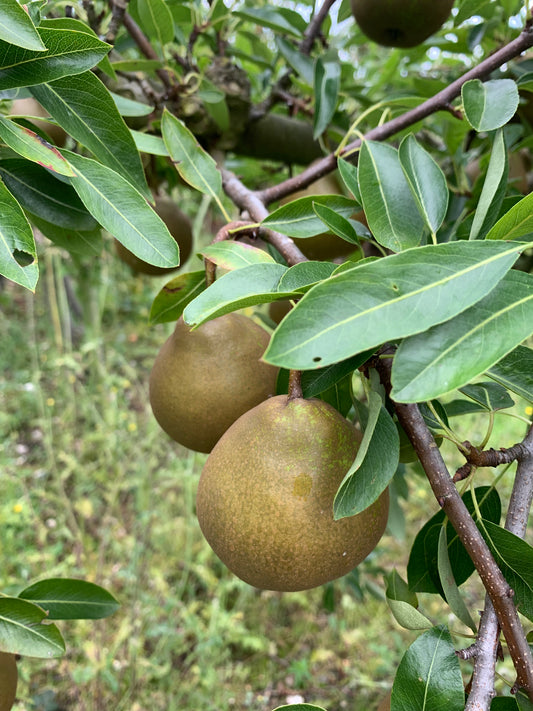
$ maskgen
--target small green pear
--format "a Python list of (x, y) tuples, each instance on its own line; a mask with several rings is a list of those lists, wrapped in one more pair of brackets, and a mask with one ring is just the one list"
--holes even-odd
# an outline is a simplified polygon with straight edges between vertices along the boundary
[(361, 30), (368, 38), (381, 45), (391, 47), (409, 48), (419, 45), (426, 39), (440, 29), (449, 16), (455, 0), (351, 0), (352, 13)]

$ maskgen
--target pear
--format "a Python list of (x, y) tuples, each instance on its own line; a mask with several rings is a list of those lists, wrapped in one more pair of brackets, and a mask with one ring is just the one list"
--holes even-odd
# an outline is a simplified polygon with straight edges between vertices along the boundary
[(387, 490), (369, 507), (355, 516), (335, 521), (333, 515), (333, 501), (338, 488), (355, 457), (360, 439), (357, 430), (330, 405), (318, 399), (289, 398), (283, 394), (267, 400), (241, 416), (220, 439), (207, 459), (200, 478), (197, 494), (197, 516), (203, 534), (216, 554), (235, 575), (256, 588), (280, 591), (295, 591), (313, 588), (346, 574), (356, 566), (374, 549), (384, 532), (388, 516), (389, 496)]
[(351, 0), (352, 13), (362, 32), (370, 39), (378, 44), (390, 47), (408, 48), (416, 46), (440, 29), (449, 16), (455, 0)]
[(10, 711), (15, 701), (18, 678), (17, 666), (14, 654), (4, 652), (0, 652), (0, 711)]
[(231, 313), (205, 323), (192, 332), (181, 317), (177, 322), (174, 330), (157, 355), (150, 376), (149, 386), (150, 402), (154, 416), (164, 431), (173, 439), (186, 447), (201, 452), (209, 452), (231, 424), (244, 413), (275, 393), (278, 369), (260, 360), (269, 342), (269, 334), (251, 319), (241, 314)]
[[(170, 198), (158, 197), (155, 200), (154, 210), (166, 225), (170, 233), (177, 243), (180, 249), (180, 267), (184, 264), (191, 254), (193, 243), (193, 238), (191, 220), (177, 206)], [(135, 255), (120, 242), (115, 239), (115, 249), (117, 254), (122, 261), (129, 265), (133, 272), (156, 276), (172, 272), (181, 267), (166, 268), (149, 264)]]

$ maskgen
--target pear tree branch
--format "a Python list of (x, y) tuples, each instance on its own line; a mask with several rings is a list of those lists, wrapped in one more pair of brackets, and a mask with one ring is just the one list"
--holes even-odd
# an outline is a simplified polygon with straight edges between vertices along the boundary
[[(417, 405), (393, 402), (395, 411), (400, 422), (416, 452), (436, 498), (471, 558), (494, 608), (495, 614), (505, 638), (517, 675), (517, 687), (524, 689), (533, 702), (533, 657), (513, 600), (513, 592), (502, 573), (455, 486), (433, 437), (423, 418)], [(391, 382), (392, 357), (377, 357), (371, 362), (379, 373), (381, 381), (390, 396)], [(389, 348), (384, 355), (390, 356), (393, 350)]]
[(299, 47), (300, 51), (304, 54), (309, 54), (316, 38), (320, 35), (322, 25), (328, 14), (331, 8), (337, 0), (324, 0), (319, 10), (312, 18), (304, 33), (304, 37)]

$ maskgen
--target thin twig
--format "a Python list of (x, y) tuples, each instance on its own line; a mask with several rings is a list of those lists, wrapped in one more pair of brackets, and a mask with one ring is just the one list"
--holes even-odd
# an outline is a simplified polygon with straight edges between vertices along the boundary
[(107, 43), (114, 45), (118, 31), (123, 23), (128, 3), (129, 0), (111, 0), (110, 4), (112, 13), (111, 18), (106, 35), (105, 40)]
[(304, 37), (299, 47), (300, 52), (308, 56), (316, 38), (320, 35), (322, 25), (330, 10), (336, 0), (324, 0), (324, 1), (320, 9), (312, 18), (304, 33)]
[[(478, 635), (476, 654), (470, 692), (464, 711), (488, 711), (494, 694), (494, 687), (496, 655), (500, 633), (498, 619), (491, 601), (487, 596)], [(533, 499), (533, 426), (532, 424), (522, 444), (522, 452), (518, 459), (518, 465), (505, 523), (505, 528), (521, 538), (525, 537), (530, 510)]]
[[(460, 95), (463, 84), (471, 79), (484, 79), (501, 66), (516, 57), (533, 45), (533, 28), (528, 25), (515, 40), (498, 50), (453, 82), (448, 87), (413, 109), (367, 132), (363, 138), (369, 140), (382, 141), (411, 126), (439, 110), (449, 110), (450, 103)], [(337, 154), (331, 154), (318, 161), (298, 175), (274, 186), (257, 192), (257, 197), (266, 205), (304, 188), (324, 175), (337, 169)], [(358, 139), (345, 147), (341, 155), (352, 154), (359, 149), (362, 139)]]
[[(451, 479), (439, 449), (416, 404), (406, 404), (393, 402), (398, 419), (410, 440), (418, 456), (438, 503), (443, 509), (472, 560), (494, 607), (495, 612), (508, 646), (509, 652), (517, 673), (517, 686), (526, 690), (531, 700), (533, 700), (533, 657), (513, 600), (513, 593)], [(377, 357), (372, 361), (388, 394), (391, 389), (391, 381), (392, 357), (381, 358)], [(394, 351), (389, 348), (388, 355)]]
[[(137, 24), (129, 14), (125, 11), (123, 18), (123, 23), (128, 32), (137, 45), (144, 56), (151, 59), (160, 61), (160, 58), (155, 51), (149, 40)], [(166, 70), (158, 69), (156, 72), (167, 90), (169, 92), (173, 90), (173, 84), (170, 75)]]

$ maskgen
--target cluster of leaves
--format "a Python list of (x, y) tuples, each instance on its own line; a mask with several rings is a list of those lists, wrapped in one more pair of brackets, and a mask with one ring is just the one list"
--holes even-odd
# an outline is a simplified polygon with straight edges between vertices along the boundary
[[(255, 162), (239, 156), (250, 149), (245, 138), (254, 106), (275, 104), (289, 85), (291, 99), (313, 116), (309, 141), (302, 132), (301, 147), (319, 156), (322, 146), (334, 146), (345, 195), (304, 197), (271, 211), (258, 226), (289, 236), (306, 239), (328, 230), (353, 245), (354, 256), (341, 265), (330, 262), (304, 262), (290, 266), (281, 253), (227, 241), (206, 247), (201, 255), (228, 272), (207, 287), (203, 270), (179, 275), (163, 288), (151, 307), (153, 323), (172, 321), (182, 315), (193, 326), (242, 308), (290, 298), (297, 305), (274, 331), (265, 359), (285, 370), (302, 370), (305, 396), (350, 389), (351, 376), (385, 343), (395, 344), (391, 398), (400, 403), (426, 403), (425, 419), (435, 432), (454, 438), (448, 419), (472, 411), (492, 413), (513, 403), (509, 391), (533, 403), (533, 350), (524, 344), (533, 331), (533, 282), (530, 272), (515, 269), (519, 255), (527, 253), (533, 232), (533, 195), (521, 196), (509, 183), (509, 151), (531, 147), (530, 125), (515, 120), (523, 92), (532, 90), (533, 68), (526, 61), (508, 75), (499, 70), (484, 84), (476, 78), (465, 83), (452, 111), (437, 113), (398, 134), (396, 145), (363, 138), (355, 167), (353, 138), (403, 111), (419, 106), (471, 66), (474, 53), (485, 56), (518, 35), (521, 5), (519, 1), (462, 0), (447, 28), (429, 43), (407, 52), (369, 49), (359, 31), (338, 32), (350, 14), (348, 1), (322, 25), (329, 47), (313, 54), (302, 50), (309, 19), (293, 8), (243, 3), (229, 12), (222, 0), (210, 4), (136, 0), (128, 9), (152, 44), (151, 57), (141, 57), (121, 27), (112, 50), (88, 19), (58, 17), (53, 3), (29, 2), (25, 11), (16, 0), (5, 0), (2, 9), (9, 22), (0, 24), (0, 132), (0, 274), (33, 291), (37, 285), (38, 265), (32, 226), (73, 254), (95, 256), (102, 250), (104, 229), (142, 259), (159, 267), (179, 264), (179, 248), (151, 207), (152, 196), (139, 151), (164, 160), (163, 179), (171, 188), (180, 179), (216, 203), (229, 221), (219, 168), (206, 148), (226, 147), (249, 189), (265, 177)], [(474, 568), (440, 513), (423, 527), (413, 546), (407, 584), (394, 572), (388, 581), (388, 598), (397, 621), (411, 629), (428, 629), (409, 649), (399, 671), (392, 700), (398, 710), (406, 699), (438, 696), (449, 709), (463, 708), (465, 691), (448, 629), (433, 625), (417, 608), (416, 591), (442, 594), (458, 618), (476, 630), (457, 590)], [(371, 504), (391, 482), (399, 464), (399, 433), (382, 389), (371, 372), (365, 404), (354, 402), (365, 432), (362, 446), (335, 499), (335, 517), (351, 516)], [(500, 511), (496, 491), (473, 489), (467, 504), (516, 593), (522, 615), (532, 621), (532, 548), (499, 526)], [(38, 612), (21, 610), (31, 602), (7, 599), (13, 624), (26, 614), (29, 628), (48, 632), (45, 654), (61, 647), (52, 625), (40, 625), (43, 610), (63, 616), (70, 592), (53, 588), (37, 592)], [(69, 148), (59, 149), (28, 117), (8, 116), (12, 98), (34, 97), (69, 135)], [(150, 88), (143, 105), (120, 96), (121, 76), (132, 71), (142, 74)], [(491, 156), (473, 192), (465, 188), (465, 165), (478, 154)], [(113, 603), (78, 585), (75, 601), (112, 611)], [(221, 56), (247, 80), (225, 84), (213, 70)], [(123, 116), (151, 114), (149, 132), (130, 131)], [(13, 632), (0, 641), (7, 650), (28, 653), (27, 641), (8, 646)], [(362, 207), (369, 230), (352, 219)], [(437, 399), (459, 390), (461, 394), (449, 404)], [(263, 149), (274, 158), (277, 135)], [(443, 67), (436, 76), (430, 48)], [(365, 256), (368, 243), (382, 256)], [(283, 114), (278, 104), (271, 115)]]

